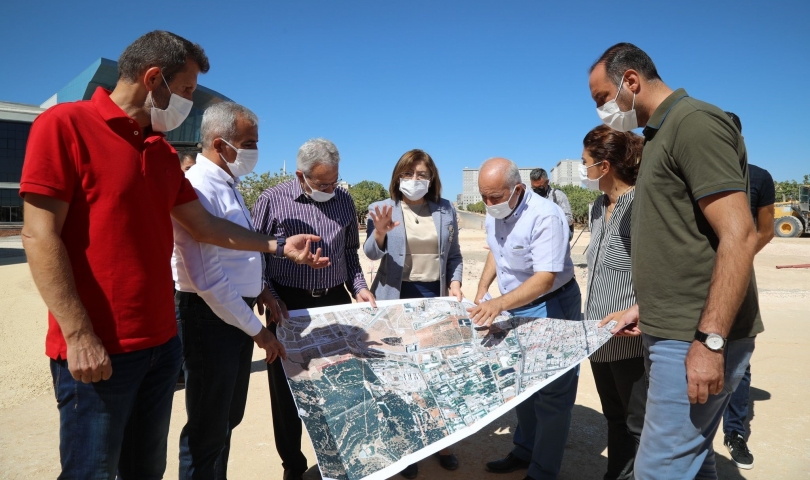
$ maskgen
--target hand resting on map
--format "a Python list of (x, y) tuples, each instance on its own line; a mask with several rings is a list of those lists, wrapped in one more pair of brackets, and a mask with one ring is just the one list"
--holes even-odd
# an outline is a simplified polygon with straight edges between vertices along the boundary
[(609, 332), (617, 336), (638, 336), (642, 333), (638, 326), (639, 314), (638, 304), (634, 304), (633, 306), (625, 310), (612, 313), (605, 317), (597, 326), (602, 327), (615, 320), (618, 324)]

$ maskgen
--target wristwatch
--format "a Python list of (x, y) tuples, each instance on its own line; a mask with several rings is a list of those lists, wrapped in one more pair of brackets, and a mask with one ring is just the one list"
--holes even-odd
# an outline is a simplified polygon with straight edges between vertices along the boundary
[(275, 257), (282, 259), (284, 259), (285, 258), (284, 253), (284, 247), (286, 244), (286, 237), (282, 235), (278, 236), (276, 236), (277, 246), (276, 245)]
[(727, 340), (718, 334), (712, 333), (707, 334), (697, 329), (695, 333), (694, 339), (699, 341), (705, 345), (708, 349), (714, 352), (718, 352), (723, 350)]

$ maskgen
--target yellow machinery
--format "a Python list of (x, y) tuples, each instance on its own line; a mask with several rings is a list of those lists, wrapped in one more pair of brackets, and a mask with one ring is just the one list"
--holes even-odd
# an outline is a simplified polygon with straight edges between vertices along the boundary
[(779, 202), (775, 204), (774, 227), (775, 235), (779, 237), (799, 237), (805, 232), (810, 233), (810, 185), (801, 185), (800, 189), (799, 202)]

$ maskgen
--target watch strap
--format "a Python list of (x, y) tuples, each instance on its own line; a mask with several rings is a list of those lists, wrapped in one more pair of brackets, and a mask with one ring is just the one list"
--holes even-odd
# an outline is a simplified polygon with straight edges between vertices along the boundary
[(286, 244), (286, 237), (284, 236), (277, 236), (276, 238), (277, 244), (275, 253), (275, 257), (282, 259), (285, 258), (284, 255), (284, 247)]

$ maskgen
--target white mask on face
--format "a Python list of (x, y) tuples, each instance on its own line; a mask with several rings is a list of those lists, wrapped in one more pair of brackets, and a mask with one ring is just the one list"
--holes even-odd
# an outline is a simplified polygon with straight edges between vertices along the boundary
[(253, 171), (258, 161), (259, 152), (258, 149), (238, 149), (222, 138), (222, 140), (225, 144), (229, 146), (237, 152), (236, 158), (233, 163), (229, 162), (220, 153), (220, 156), (226, 163), (232, 175), (236, 177), (240, 177), (248, 174)]
[(599, 185), (599, 181), (605, 174), (596, 179), (590, 179), (588, 176), (588, 169), (593, 166), (603, 163), (601, 161), (599, 162), (587, 167), (584, 165), (579, 165), (579, 172), (581, 180), (587, 189), (596, 191), (600, 191)]
[(154, 100), (152, 92), (148, 93), (152, 104), (151, 113), (151, 123), (153, 130), (161, 132), (168, 132), (180, 126), (188, 116), (193, 105), (193, 102), (171, 92), (168, 83), (161, 73), (163, 80), (171, 94), (169, 104), (165, 110), (161, 110), (155, 106)]
[(313, 201), (320, 202), (326, 202), (332, 199), (335, 195), (334, 191), (331, 193), (324, 192), (316, 189), (310, 184), (305, 175), (304, 178), (306, 184), (311, 189), (311, 193), (308, 194)]
[(612, 100), (597, 108), (597, 112), (599, 116), (605, 124), (615, 130), (622, 132), (628, 132), (638, 127), (636, 112), (634, 108), (635, 98), (635, 92), (633, 95), (633, 103), (631, 109), (625, 112), (620, 111), (619, 107), (616, 101), (624, 83), (622, 79), (622, 83), (619, 86), (616, 97)]
[(400, 180), (399, 184), (399, 188), (405, 197), (412, 201), (417, 201), (424, 197), (428, 191), (429, 187), (430, 181), (426, 180), (417, 180), (409, 179), (407, 180)]
[(490, 206), (486, 204), (486, 210), (489, 215), (496, 219), (501, 219), (505, 218), (511, 214), (514, 209), (509, 206), (509, 202), (510, 202), (516, 190), (517, 184), (512, 190), (509, 197), (505, 202)]

